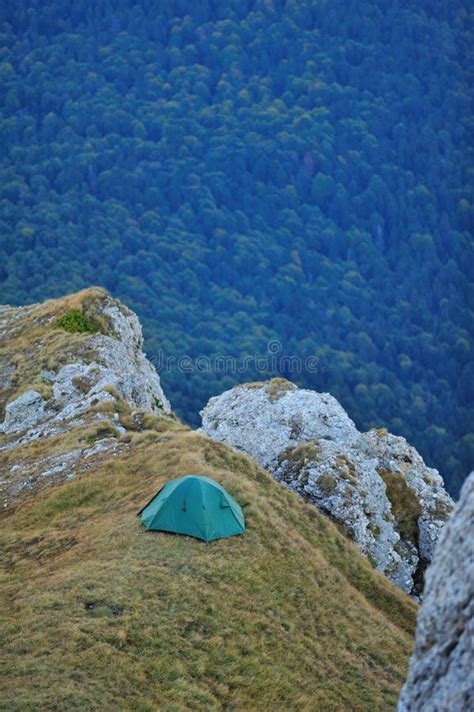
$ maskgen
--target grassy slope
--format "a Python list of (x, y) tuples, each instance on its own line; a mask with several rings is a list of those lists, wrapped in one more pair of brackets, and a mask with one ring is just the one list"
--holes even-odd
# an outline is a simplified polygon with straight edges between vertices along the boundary
[[(327, 519), (274, 482), (246, 458), (175, 425), (168, 433), (146, 432), (135, 436), (125, 455), (74, 481), (44, 489), (3, 515), (1, 548), (4, 561), (2, 619), (5, 640), (1, 710), (209, 710), (218, 709), (379, 710), (392, 709), (406, 670), (416, 606), (371, 567)], [(202, 472), (221, 481), (245, 506), (248, 534), (208, 545), (185, 537), (145, 532), (134, 512), (167, 479), (189, 471)]]
[[(107, 415), (119, 410), (127, 432), (116, 444), (116, 449), (85, 458), (90, 471), (68, 482), (39, 478), (34, 493), (28, 492), (0, 512), (0, 559), (1, 565), (0, 638), (4, 640), (0, 669), (0, 710), (17, 711), (126, 710), (178, 712), (185, 710), (392, 710), (404, 676), (411, 647), (416, 605), (378, 574), (329, 520), (275, 482), (248, 459), (202, 437), (170, 417), (135, 418), (118, 402)], [(201, 472), (221, 481), (244, 506), (249, 530), (244, 536), (205, 544), (194, 539), (144, 531), (135, 513), (164, 481), (187, 472)], [(40, 382), (39, 368), (56, 368), (76, 353), (86, 354), (89, 335), (67, 334), (55, 328), (55, 319), (68, 308), (89, 308), (103, 294), (94, 289), (61, 300), (48, 302), (24, 313), (0, 348), (5, 363), (16, 363), (15, 380), (0, 391), (1, 402)], [(91, 412), (84, 423), (58, 436), (40, 439), (10, 450), (0, 450), (0, 474), (13, 484), (32, 472), (43, 473), (47, 458), (90, 446), (105, 421), (95, 422)], [(0, 436), (0, 449), (9, 437)]]

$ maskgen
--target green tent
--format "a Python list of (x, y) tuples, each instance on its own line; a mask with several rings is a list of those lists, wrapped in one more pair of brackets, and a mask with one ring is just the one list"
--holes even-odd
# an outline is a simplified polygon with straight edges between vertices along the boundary
[(221, 485), (208, 477), (197, 475), (188, 475), (181, 478), (170, 481), (164, 485), (139, 513), (142, 522), (147, 529), (171, 532), (192, 536), (208, 542), (213, 540), (243, 533), (245, 529), (244, 515), (239, 504)]

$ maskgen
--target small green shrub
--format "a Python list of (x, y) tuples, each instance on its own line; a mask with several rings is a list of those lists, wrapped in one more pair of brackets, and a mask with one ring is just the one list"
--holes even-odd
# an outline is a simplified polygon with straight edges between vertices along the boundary
[(160, 410), (164, 410), (164, 406), (162, 402), (157, 396), (153, 395), (153, 401), (154, 407)]
[(86, 317), (80, 309), (72, 309), (67, 312), (55, 322), (55, 326), (71, 333), (96, 333), (98, 330), (97, 325), (90, 319)]

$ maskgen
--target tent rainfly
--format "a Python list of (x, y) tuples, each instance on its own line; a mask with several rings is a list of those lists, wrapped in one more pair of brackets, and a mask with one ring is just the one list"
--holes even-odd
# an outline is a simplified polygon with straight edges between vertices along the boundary
[(146, 529), (178, 533), (198, 538), (207, 542), (243, 533), (245, 529), (245, 519), (240, 505), (222, 486), (210, 478), (199, 475), (188, 475), (166, 483), (138, 513)]

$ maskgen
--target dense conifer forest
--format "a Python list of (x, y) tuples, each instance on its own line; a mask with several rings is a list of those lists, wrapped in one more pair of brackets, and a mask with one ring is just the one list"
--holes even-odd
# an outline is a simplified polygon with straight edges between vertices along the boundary
[[(0, 103), (0, 302), (23, 304), (67, 293), (93, 284), (102, 285), (137, 311), (144, 325), (147, 351), (159, 365), (160, 351), (175, 358), (266, 356), (269, 340), (281, 343), (281, 356), (317, 357), (317, 369), (281, 373), (301, 385), (333, 393), (361, 428), (385, 427), (408, 438), (443, 475), (455, 495), (474, 458), (473, 407), (474, 387), (472, 285), (474, 265), (469, 232), (473, 216), (471, 159), (468, 150), (471, 17), (467, 0), (376, 0), (190, 0), (93, 2), (86, 0), (4, 0), (0, 7)], [(194, 425), (207, 398), (238, 382), (273, 376), (271, 360), (265, 374), (252, 361), (244, 373), (202, 368), (188, 362), (162, 369), (163, 385), (179, 415)]]

